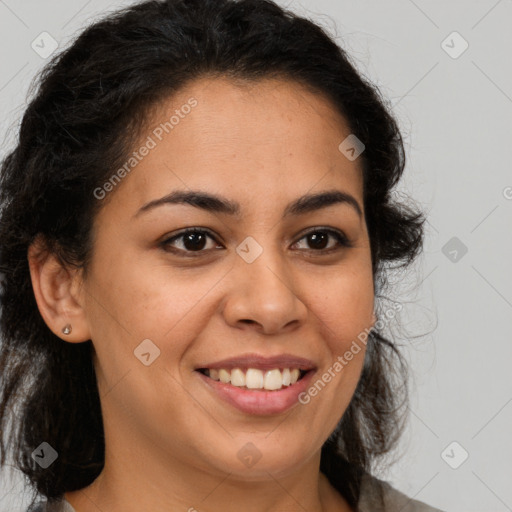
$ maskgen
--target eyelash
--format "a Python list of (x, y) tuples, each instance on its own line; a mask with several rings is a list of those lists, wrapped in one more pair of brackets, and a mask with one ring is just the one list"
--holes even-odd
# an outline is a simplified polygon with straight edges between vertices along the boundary
[[(162, 241), (159, 245), (167, 252), (172, 252), (184, 257), (197, 257), (210, 250), (204, 249), (196, 251), (192, 251), (184, 249), (178, 249), (170, 247), (171, 243), (189, 234), (199, 233), (200, 234), (205, 234), (211, 238), (217, 243), (219, 243), (214, 235), (209, 230), (202, 228), (190, 228)], [(319, 255), (327, 255), (342, 248), (349, 248), (354, 246), (342, 232), (328, 228), (316, 228), (304, 234), (293, 245), (312, 234), (319, 233), (324, 233), (330, 235), (335, 238), (339, 245), (338, 247), (332, 247), (328, 249), (305, 249), (305, 251), (315, 253), (322, 253)]]

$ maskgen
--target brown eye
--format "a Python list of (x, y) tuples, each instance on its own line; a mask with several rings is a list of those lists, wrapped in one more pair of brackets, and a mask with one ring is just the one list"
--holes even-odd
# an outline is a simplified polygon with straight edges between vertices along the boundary
[[(215, 238), (206, 230), (194, 229), (189, 229), (163, 241), (161, 245), (164, 249), (182, 253), (193, 252), (204, 252), (209, 249), (206, 248), (208, 240), (209, 239), (216, 242)], [(176, 241), (180, 241), (180, 248), (173, 245)], [(215, 248), (215, 243), (214, 246), (209, 248)]]
[(204, 249), (206, 241), (206, 237), (204, 233), (193, 232), (182, 235), (183, 239), (183, 244), (186, 249), (194, 251)]
[[(300, 240), (306, 240), (310, 248), (309, 250), (316, 252), (330, 252), (341, 247), (350, 247), (351, 245), (348, 239), (343, 233), (329, 229), (315, 229), (317, 230), (311, 231), (301, 238)], [(338, 245), (328, 247), (330, 238), (335, 240)]]
[(329, 240), (329, 234), (322, 232), (316, 232), (307, 235), (307, 239), (309, 244), (315, 249), (325, 249), (328, 244)]

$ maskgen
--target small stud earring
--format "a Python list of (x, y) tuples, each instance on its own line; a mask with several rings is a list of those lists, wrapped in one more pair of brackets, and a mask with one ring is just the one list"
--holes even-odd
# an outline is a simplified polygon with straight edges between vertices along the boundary
[(68, 335), (70, 334), (72, 330), (72, 326), (69, 324), (68, 324), (62, 329), (62, 333), (66, 335)]

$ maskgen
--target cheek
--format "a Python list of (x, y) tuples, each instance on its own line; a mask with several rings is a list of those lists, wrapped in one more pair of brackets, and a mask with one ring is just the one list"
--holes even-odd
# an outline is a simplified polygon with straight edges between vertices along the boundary
[(166, 343), (169, 338), (175, 337), (174, 333), (183, 329), (201, 329), (201, 322), (207, 319), (204, 311), (199, 315), (204, 299), (223, 276), (218, 271), (206, 272), (195, 275), (187, 269), (181, 271), (164, 264), (142, 266), (140, 261), (124, 258), (109, 268), (105, 267), (95, 278), (95, 282), (100, 283), (100, 287), (92, 292), (99, 298), (100, 305), (93, 306), (92, 318), (101, 318), (124, 339), (129, 332), (132, 343), (148, 338), (155, 340), (155, 343)]
[[(314, 313), (325, 340), (329, 341), (330, 347), (338, 352), (343, 350), (361, 333), (367, 332), (371, 325), (374, 306), (374, 297), (373, 280), (370, 272), (352, 273), (345, 273), (340, 272), (330, 274), (321, 280), (315, 280), (316, 284), (315, 291), (309, 295), (308, 305)], [(312, 286), (313, 280), (308, 285)]]
[[(374, 301), (373, 279), (370, 272), (339, 272), (322, 281), (323, 289), (310, 297), (310, 303), (320, 336), (324, 340), (327, 355), (323, 372), (319, 374), (309, 393), (311, 401), (315, 402), (324, 418), (330, 417), (330, 427), (334, 427), (348, 405), (359, 380), (364, 362), (368, 334), (372, 325), (372, 317)], [(317, 396), (323, 398), (317, 402)]]

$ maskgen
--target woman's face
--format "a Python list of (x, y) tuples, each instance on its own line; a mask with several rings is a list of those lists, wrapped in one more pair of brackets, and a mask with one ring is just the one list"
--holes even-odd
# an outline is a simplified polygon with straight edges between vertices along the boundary
[[(136, 151), (124, 177), (101, 189), (111, 194), (95, 220), (92, 264), (83, 286), (83, 309), (95, 351), (95, 362), (105, 427), (108, 460), (111, 453), (149, 454), (177, 467), (192, 467), (248, 479), (289, 474), (316, 455), (346, 410), (359, 378), (365, 353), (363, 343), (350, 359), (344, 355), (371, 325), (374, 301), (370, 248), (364, 215), (361, 160), (347, 158), (338, 147), (351, 132), (329, 102), (290, 82), (271, 80), (236, 85), (226, 79), (203, 79), (193, 82), (157, 110)], [(245, 390), (218, 382), (198, 371), (227, 358), (250, 356), (277, 357), (284, 355), (307, 359), (315, 370), (306, 375), (308, 385), (285, 385), (282, 391)], [(216, 201), (164, 202), (143, 207), (176, 192), (189, 193), (216, 195)], [(327, 201), (298, 199), (325, 192), (340, 192), (338, 200)], [(246, 367), (270, 371), (257, 361), (235, 363), (245, 375)], [(293, 360), (270, 362), (270, 368), (299, 367)], [(267, 382), (280, 387), (277, 371), (270, 372)], [(202, 233), (178, 237), (192, 227)], [(338, 240), (336, 232), (349, 241), (348, 247)], [(251, 385), (261, 374), (251, 371)], [(228, 211), (237, 204), (238, 214)], [(318, 380), (316, 391), (308, 392)]]

